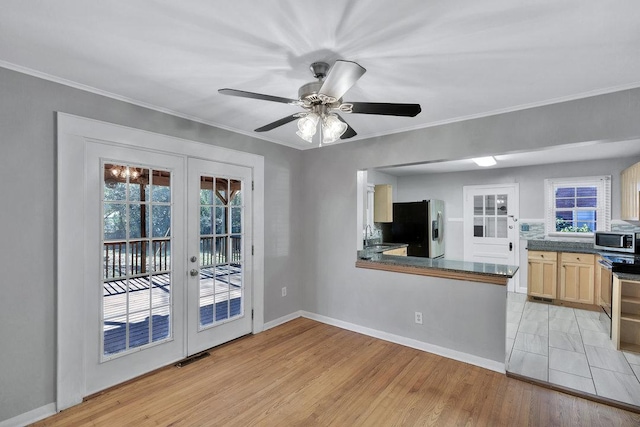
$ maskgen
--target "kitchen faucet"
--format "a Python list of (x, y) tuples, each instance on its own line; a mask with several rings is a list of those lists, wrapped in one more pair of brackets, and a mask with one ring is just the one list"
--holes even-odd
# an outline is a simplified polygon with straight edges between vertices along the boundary
[(365, 247), (369, 246), (369, 237), (372, 237), (373, 235), (372, 228), (370, 224), (367, 224), (364, 230), (365, 237), (364, 241), (365, 245)]

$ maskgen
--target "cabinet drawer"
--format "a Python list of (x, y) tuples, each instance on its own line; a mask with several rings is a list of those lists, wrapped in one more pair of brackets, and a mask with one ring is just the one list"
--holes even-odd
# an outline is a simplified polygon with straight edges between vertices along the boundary
[(563, 252), (561, 256), (562, 263), (589, 264), (594, 264), (595, 260), (595, 255), (591, 254), (577, 253), (571, 253)]
[(528, 259), (531, 260), (536, 260), (557, 261), (557, 253), (555, 252), (543, 251), (529, 251), (528, 254)]

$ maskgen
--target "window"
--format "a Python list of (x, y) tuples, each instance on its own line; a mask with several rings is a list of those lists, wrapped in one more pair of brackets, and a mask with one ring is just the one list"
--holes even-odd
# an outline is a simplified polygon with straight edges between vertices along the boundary
[(606, 231), (610, 230), (611, 212), (611, 176), (597, 176), (595, 177), (571, 178), (545, 179), (546, 194), (545, 201), (546, 215), (545, 222), (547, 235), (564, 236), (568, 235), (577, 236), (592, 236), (595, 231)]
[(374, 226), (374, 205), (375, 185), (373, 184), (367, 183), (367, 195), (366, 216), (366, 220), (365, 227), (369, 226), (372, 229)]

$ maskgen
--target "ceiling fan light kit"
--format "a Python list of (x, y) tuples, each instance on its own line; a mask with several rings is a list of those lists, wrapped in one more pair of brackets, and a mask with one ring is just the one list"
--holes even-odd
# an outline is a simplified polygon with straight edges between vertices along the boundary
[(343, 103), (342, 97), (360, 78), (366, 72), (365, 68), (352, 61), (337, 60), (331, 69), (326, 62), (315, 62), (311, 64), (310, 68), (314, 76), (319, 81), (310, 82), (299, 88), (298, 100), (226, 88), (218, 90), (221, 94), (290, 104), (295, 106), (302, 107), (305, 111), (288, 116), (256, 129), (257, 133), (271, 130), (298, 119), (298, 130), (296, 134), (304, 140), (311, 143), (320, 123), (320, 144), (334, 142), (338, 140), (351, 138), (358, 134), (335, 111), (350, 114), (369, 114), (414, 117), (421, 112), (420, 104), (410, 104), (358, 102)]

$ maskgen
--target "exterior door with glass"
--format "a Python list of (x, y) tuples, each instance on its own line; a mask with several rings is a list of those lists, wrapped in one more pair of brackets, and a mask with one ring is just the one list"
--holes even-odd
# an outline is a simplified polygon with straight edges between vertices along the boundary
[[(507, 184), (503, 185), (489, 185), (463, 186), (464, 232), (464, 260), (468, 261), (514, 265), (518, 264), (519, 243), (517, 222), (518, 218), (518, 184)], [(517, 275), (509, 282), (509, 290), (514, 291), (517, 287)]]
[(74, 255), (84, 259), (85, 335), (86, 394), (91, 394), (171, 363), (184, 357), (185, 315), (184, 309), (185, 287), (185, 268), (184, 257), (185, 235), (184, 209), (185, 161), (181, 157), (89, 141), (86, 145), (85, 171), (85, 234), (87, 253)]
[(251, 168), (192, 158), (188, 159), (188, 217), (188, 305), (187, 353), (191, 355), (252, 332), (252, 257), (252, 189), (252, 172)]
[[(88, 326), (85, 347), (87, 365), (86, 392), (91, 394), (251, 332), (251, 223), (251, 168), (163, 154), (99, 143), (87, 143), (86, 193), (87, 247), (95, 249), (95, 257), (89, 252), (85, 266), (86, 322)], [(188, 196), (184, 195), (185, 184)]]
[[(263, 195), (264, 157), (71, 115), (58, 112), (57, 241), (57, 353), (56, 408), (61, 410), (80, 403), (84, 397), (182, 359), (188, 355), (254, 331), (261, 331), (263, 326)], [(219, 163), (193, 159), (194, 156), (216, 159)], [(256, 257), (251, 256), (253, 244), (256, 248)], [(189, 176), (188, 167), (198, 169)]]

